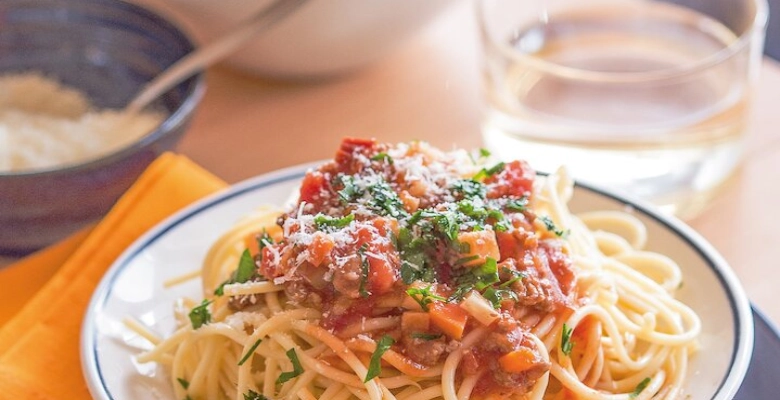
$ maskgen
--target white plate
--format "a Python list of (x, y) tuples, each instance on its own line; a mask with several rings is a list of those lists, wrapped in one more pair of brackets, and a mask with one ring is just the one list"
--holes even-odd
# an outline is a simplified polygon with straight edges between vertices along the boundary
[[(173, 302), (183, 295), (200, 298), (200, 281), (195, 281), (169, 289), (163, 289), (162, 281), (199, 268), (202, 260), (210, 245), (242, 216), (262, 204), (283, 205), (297, 186), (307, 166), (286, 169), (249, 180), (197, 203), (171, 217), (143, 236), (122, 255), (109, 270), (98, 287), (89, 306), (83, 326), (81, 355), (84, 373), (92, 395), (98, 399), (128, 399), (149, 398), (174, 400), (167, 374), (153, 364), (138, 364), (133, 356), (150, 347), (146, 341), (124, 327), (122, 319), (129, 316), (135, 317), (160, 334), (174, 331)], [(753, 343), (753, 321), (749, 302), (733, 271), (709, 244), (691, 229), (680, 222), (661, 215), (649, 207), (599, 189), (578, 185), (570, 207), (576, 212), (591, 210), (624, 209), (630, 204), (639, 218), (648, 226), (648, 248), (665, 254), (676, 260), (683, 267), (684, 283), (678, 297), (694, 309), (702, 319), (703, 329), (700, 339), (700, 349), (690, 361), (686, 392), (694, 399), (733, 399), (749, 366)]]

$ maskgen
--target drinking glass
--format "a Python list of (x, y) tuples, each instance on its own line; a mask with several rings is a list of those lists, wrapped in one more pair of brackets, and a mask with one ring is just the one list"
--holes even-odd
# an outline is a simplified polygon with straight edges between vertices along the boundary
[(486, 147), (500, 158), (524, 158), (540, 171), (551, 171), (564, 164), (575, 178), (613, 188), (650, 201), (682, 217), (691, 217), (701, 210), (739, 166), (753, 89), (759, 72), (766, 29), (768, 7), (765, 0), (687, 0), (671, 1), (633, 0), (479, 0), (477, 11), (484, 53), (483, 73), (485, 105), (482, 133)]

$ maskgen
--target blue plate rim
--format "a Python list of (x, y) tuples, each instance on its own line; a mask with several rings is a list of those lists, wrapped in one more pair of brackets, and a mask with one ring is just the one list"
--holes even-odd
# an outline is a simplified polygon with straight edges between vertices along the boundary
[[(96, 316), (102, 309), (120, 272), (144, 249), (179, 224), (207, 209), (246, 193), (284, 182), (302, 178), (307, 170), (323, 163), (319, 161), (284, 168), (247, 179), (193, 203), (163, 220), (136, 240), (111, 266), (104, 275), (93, 294), (82, 323), (80, 347), (82, 371), (90, 392), (97, 399), (116, 399), (108, 390), (98, 358)], [(667, 228), (691, 246), (711, 268), (726, 291), (731, 306), (734, 311), (735, 347), (731, 360), (733, 366), (736, 362), (746, 367), (729, 370), (722, 379), (717, 392), (711, 400), (726, 400), (734, 397), (747, 373), (753, 352), (754, 340), (753, 308), (739, 282), (738, 278), (724, 258), (700, 234), (678, 219), (663, 214), (649, 203), (626, 194), (607, 189), (591, 183), (576, 181), (576, 186), (629, 206)]]

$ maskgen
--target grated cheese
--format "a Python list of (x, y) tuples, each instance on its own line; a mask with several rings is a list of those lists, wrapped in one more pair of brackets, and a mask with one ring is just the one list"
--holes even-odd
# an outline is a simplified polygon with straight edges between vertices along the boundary
[(164, 114), (147, 112), (131, 115), (119, 110), (93, 110), (85, 94), (36, 73), (0, 76), (0, 171), (22, 171), (57, 167), (86, 161), (117, 150), (128, 145), (154, 129), (164, 118)]

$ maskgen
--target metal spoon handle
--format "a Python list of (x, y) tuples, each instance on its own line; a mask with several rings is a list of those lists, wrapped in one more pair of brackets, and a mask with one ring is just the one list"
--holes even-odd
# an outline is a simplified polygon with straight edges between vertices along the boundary
[(180, 59), (147, 84), (132, 100), (125, 109), (130, 113), (136, 113), (143, 109), (151, 102), (183, 80), (204, 69), (227, 56), (237, 49), (249, 39), (261, 31), (270, 27), (287, 16), (308, 0), (275, 0), (272, 4), (245, 21), (236, 29), (216, 40), (201, 47)]

